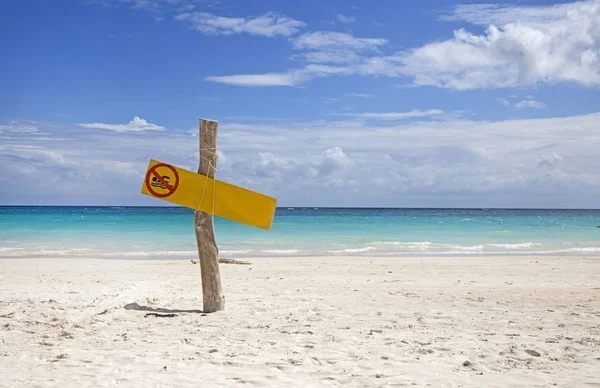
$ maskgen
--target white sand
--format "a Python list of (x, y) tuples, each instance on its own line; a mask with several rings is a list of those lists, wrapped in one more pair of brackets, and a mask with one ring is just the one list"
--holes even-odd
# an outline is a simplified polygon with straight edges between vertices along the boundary
[[(174, 318), (144, 317), (149, 312), (123, 308), (131, 303), (156, 309), (187, 310), (201, 309), (199, 266), (186, 261), (122, 261), (82, 259), (0, 260), (0, 387), (98, 387), (103, 386), (176, 387), (256, 386), (279, 387), (355, 386), (510, 387), (600, 387), (600, 258), (381, 258), (319, 258), (248, 259), (253, 265), (220, 265), (227, 303), (226, 311), (208, 315), (177, 311)], [(539, 352), (539, 356), (528, 354), (527, 350)]]

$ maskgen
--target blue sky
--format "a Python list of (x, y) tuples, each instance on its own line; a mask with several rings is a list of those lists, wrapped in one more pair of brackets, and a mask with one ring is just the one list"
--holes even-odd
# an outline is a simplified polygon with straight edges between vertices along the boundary
[(197, 120), (199, 116), (219, 120), (219, 167), (217, 178), (278, 197), (281, 206), (533, 207), (600, 207), (600, 18), (600, 1), (568, 2), (531, 1), (490, 3), (435, 1), (327, 1), (281, 2), (165, 0), (20, 0), (0, 4), (1, 63), (0, 88), (0, 204), (165, 205), (138, 193), (150, 157), (191, 169), (197, 168)]

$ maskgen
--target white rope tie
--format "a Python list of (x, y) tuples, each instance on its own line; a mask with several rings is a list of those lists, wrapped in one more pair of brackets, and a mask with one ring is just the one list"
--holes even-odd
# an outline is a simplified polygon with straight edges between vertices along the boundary
[[(215, 233), (215, 241), (216, 239), (216, 235), (214, 225), (214, 218), (216, 191), (216, 175), (217, 169), (215, 165), (215, 162), (218, 156), (215, 148), (211, 147), (211, 148), (200, 149), (200, 158), (206, 161), (208, 161), (209, 165), (205, 181), (203, 187), (200, 200), (196, 211), (201, 211), (201, 207), (209, 179), (213, 179), (212, 196), (212, 208), (210, 213), (212, 218), (213, 230), (214, 235)], [(213, 151), (213, 158), (207, 158), (202, 156), (202, 151), (209, 151), (207, 150)], [(215, 173), (213, 178), (209, 178), (208, 175), (210, 172), (212, 168)]]
[[(208, 175), (210, 174), (211, 168), (215, 173), (216, 177), (217, 167), (213, 164), (218, 156), (215, 151), (213, 158), (206, 158), (201, 156), (201, 159), (208, 161), (209, 165), (205, 181), (203, 187), (197, 211), (201, 211), (200, 207), (201, 207), (205, 192), (209, 179), (213, 179), (213, 182), (216, 178), (217, 177), (209, 178)], [(213, 204), (211, 213), (214, 217), (214, 206), (215, 200), (214, 202), (216, 187), (217, 186), (213, 183)], [(200, 152), (204, 151), (210, 149), (201, 149)], [(211, 151), (216, 149), (214, 148), (210, 148)]]

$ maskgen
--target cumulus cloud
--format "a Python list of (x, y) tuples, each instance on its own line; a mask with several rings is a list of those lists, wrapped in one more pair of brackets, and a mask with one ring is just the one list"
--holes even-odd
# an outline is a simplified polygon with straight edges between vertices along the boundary
[(268, 37), (282, 36), (287, 37), (297, 33), (306, 23), (271, 12), (255, 17), (226, 17), (204, 12), (185, 12), (175, 16), (176, 20), (187, 22), (192, 29), (208, 35), (230, 35), (246, 33), (252, 35), (258, 35)]
[(328, 149), (323, 152), (318, 163), (318, 167), (319, 171), (322, 175), (328, 175), (335, 171), (346, 167), (352, 164), (351, 158), (347, 156), (344, 152), (342, 148), (336, 146)]
[(153, 131), (164, 131), (166, 128), (155, 124), (149, 123), (145, 120), (137, 116), (136, 115), (133, 119), (126, 124), (109, 124), (94, 122), (96, 123), (89, 123), (79, 124), (79, 126), (87, 128), (103, 129), (108, 130), (119, 132), (130, 132)]
[(415, 85), (426, 85), (465, 90), (469, 89), (527, 86), (541, 83), (573, 82), (586, 86), (600, 85), (600, 1), (595, 0), (555, 6), (533, 6), (469, 5), (456, 7), (446, 19), (458, 20), (488, 26), (483, 34), (475, 34), (463, 29), (455, 30), (453, 39), (428, 44), (395, 56), (400, 66), (399, 72), (413, 77)]
[(516, 109), (528, 108), (544, 109), (548, 106), (545, 103), (531, 99), (527, 99), (529, 100), (522, 100), (513, 105)]
[[(308, 64), (305, 68), (296, 68), (276, 73), (281, 78), (287, 78), (286, 86), (292, 86), (307, 82), (315, 78), (334, 75), (365, 75), (407, 78), (413, 86), (431, 86), (460, 90), (518, 87), (569, 82), (589, 87), (600, 85), (600, 0), (591, 0), (554, 6), (512, 6), (475, 4), (456, 7), (442, 19), (465, 22), (486, 27), (483, 33), (475, 33), (463, 28), (454, 31), (452, 38), (441, 40), (403, 51), (384, 55), (380, 52), (389, 42), (383, 38), (359, 38), (349, 34), (329, 31), (313, 32), (302, 35), (294, 40), (294, 48), (302, 52), (292, 57), (305, 60)], [(306, 71), (306, 67), (317, 63), (338, 67), (337, 71)], [(226, 81), (237, 85), (233, 76), (207, 78), (216, 82)], [(255, 74), (253, 86), (259, 86), (260, 74)], [(263, 86), (273, 86), (272, 82), (266, 81)], [(293, 77), (302, 73), (304, 77)], [(242, 81), (239, 85), (248, 85)]]

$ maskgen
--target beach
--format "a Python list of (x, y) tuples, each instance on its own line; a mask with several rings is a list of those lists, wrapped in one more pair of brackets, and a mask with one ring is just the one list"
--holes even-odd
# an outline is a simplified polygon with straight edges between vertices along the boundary
[(104, 387), (111, 386), (180, 387), (217, 386), (286, 387), (354, 386), (359, 387), (407, 386), (455, 387), (600, 387), (600, 257), (518, 256), (486, 257), (363, 257), (332, 256), (322, 257), (245, 258), (250, 264), (220, 264), (227, 309), (213, 314), (201, 314), (202, 302), (199, 265), (186, 260), (118, 260), (86, 258), (0, 259), (0, 387)]
[(2, 69), (0, 87), (0, 388), (230, 388), (395, 387), (460, 388), (600, 388), (600, 0), (500, 1), (380, 1), (82, 0), (69, 1), (0, 1)]

